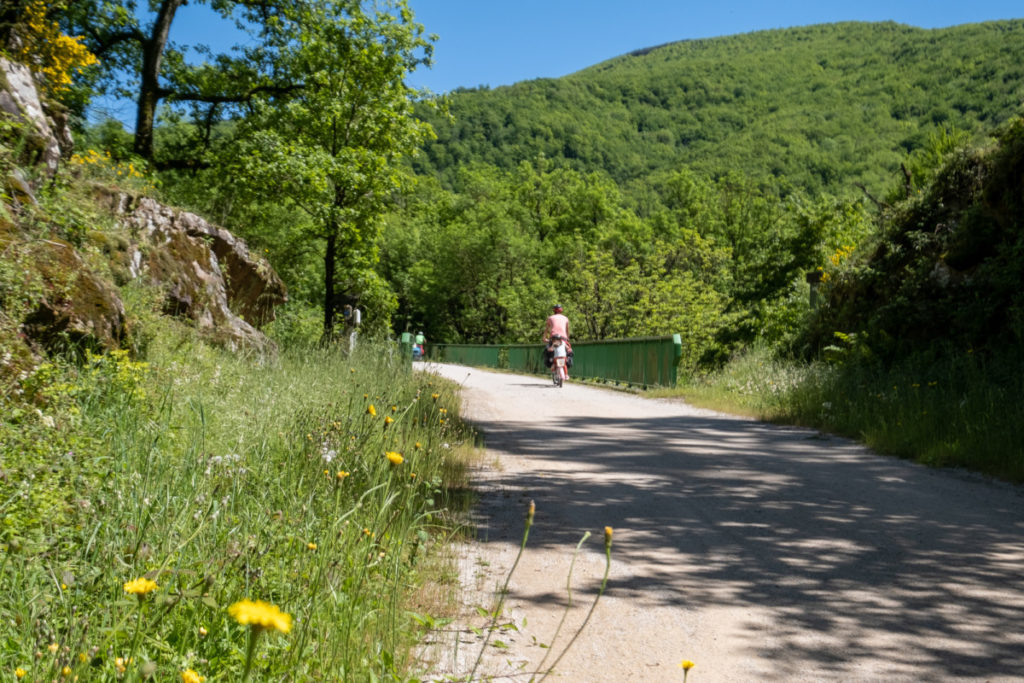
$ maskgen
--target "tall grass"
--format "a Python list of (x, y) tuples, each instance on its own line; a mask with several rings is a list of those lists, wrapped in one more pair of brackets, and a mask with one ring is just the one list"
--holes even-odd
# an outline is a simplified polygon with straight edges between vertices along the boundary
[(1024, 359), (1012, 350), (994, 355), (949, 352), (911, 358), (888, 368), (866, 360), (847, 359), (839, 363), (783, 361), (773, 358), (767, 349), (756, 349), (715, 374), (695, 380), (681, 391), (688, 399), (700, 405), (753, 415), (765, 419), (809, 426), (852, 437), (881, 452), (908, 458), (930, 465), (962, 467), (1014, 482), (1024, 482)]
[(776, 417), (821, 427), (860, 439), (874, 449), (932, 465), (962, 467), (1015, 482), (1024, 480), (1024, 362), (1012, 354), (986, 358), (967, 353), (954, 356), (909, 359), (889, 369), (866, 363), (850, 363), (835, 367), (816, 364), (796, 388), (788, 393)]
[[(0, 436), (3, 553), (0, 562), (0, 667), (5, 677), (21, 667), (33, 681), (79, 676), (81, 680), (180, 680), (186, 670), (209, 680), (239, 680), (247, 666), (248, 630), (228, 615), (227, 607), (246, 598), (274, 604), (295, 621), (287, 635), (267, 628), (253, 650), (252, 677), (258, 680), (407, 680), (417, 625), (406, 608), (435, 540), (452, 531), (451, 492), (465, 486), (459, 452), (469, 437), (454, 415), (457, 403), (451, 389), (410, 370), (385, 347), (366, 348), (350, 359), (333, 350), (284, 351), (275, 357), (242, 358), (214, 349), (180, 331), (151, 338), (146, 364), (121, 354), (90, 358), (83, 367), (50, 365), (23, 376), (17, 396), (7, 396)], [(142, 577), (153, 580), (159, 588), (141, 596), (127, 593), (124, 583)]]

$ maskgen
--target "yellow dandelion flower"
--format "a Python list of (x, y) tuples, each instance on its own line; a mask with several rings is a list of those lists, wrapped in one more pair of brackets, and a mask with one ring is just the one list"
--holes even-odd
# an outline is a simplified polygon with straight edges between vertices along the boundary
[(346, 471), (339, 471), (336, 476), (338, 482), (342, 481), (349, 476), (350, 476), (350, 473)]
[(330, 476), (330, 474), (329, 470), (325, 469), (323, 472), (325, 476)]
[(201, 626), (200, 626), (198, 630), (200, 637), (204, 637), (208, 635), (208, 631), (205, 627)]
[(27, 671), (24, 669), (20, 667), (18, 667), (15, 671), (15, 676), (20, 679), (27, 675)]
[(354, 373), (356, 372), (355, 368), (350, 368), (350, 373)]
[(55, 642), (48, 645), (48, 649), (51, 653), (55, 653), (59, 650), (59, 645)]
[(156, 582), (144, 577), (140, 577), (132, 581), (126, 582), (123, 587), (126, 593), (133, 594), (141, 597), (159, 588)]
[(441, 395), (437, 393), (433, 393), (432, 395), (431, 393), (431, 398), (436, 401), (440, 396)]
[(307, 542), (307, 547), (310, 551), (314, 551), (317, 550), (317, 544), (313, 543), (314, 542), (309, 542), (308, 544)]
[(387, 452), (386, 455), (387, 459), (394, 465), (398, 465), (403, 464), (404, 460), (403, 456), (399, 453), (395, 452)]
[(390, 417), (392, 416), (386, 416), (385, 419), (385, 425), (389, 425), (394, 422), (393, 418)]
[(412, 478), (410, 479), (415, 479), (417, 476), (415, 472), (412, 472), (410, 476)]
[(416, 450), (420, 450), (422, 447), (420, 442), (416, 442), (414, 447), (415, 447)]
[(195, 671), (191, 669), (187, 669), (181, 673), (182, 683), (203, 683), (206, 679)]
[(391, 411), (394, 412), (396, 412), (398, 408), (397, 405), (392, 405), (391, 407)]
[(683, 671), (688, 671), (694, 667), (695, 663), (692, 661), (684, 659), (679, 666), (685, 670)]
[(373, 404), (370, 404), (368, 407), (366, 412), (371, 416), (376, 416), (376, 410)]
[(284, 633), (290, 632), (292, 625), (292, 617), (288, 614), (283, 612), (275, 605), (262, 601), (254, 601), (245, 599), (231, 605), (228, 609), (229, 614), (240, 624), (253, 626), (254, 628), (267, 629), (272, 628)]
[(61, 670), (61, 673), (63, 677), (67, 677), (71, 675), (72, 670), (69, 666), (65, 665)]
[(88, 659), (88, 655), (85, 653), (79, 653), (78, 658), (81, 663), (85, 663)]

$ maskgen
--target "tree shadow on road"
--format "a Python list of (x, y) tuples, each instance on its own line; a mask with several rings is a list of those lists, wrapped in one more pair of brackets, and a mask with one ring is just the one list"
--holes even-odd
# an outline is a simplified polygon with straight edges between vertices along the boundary
[[(750, 650), (762, 657), (813, 662), (817, 671), (848, 676), (852, 663), (881, 658), (895, 677), (928, 672), (923, 681), (982, 676), (1024, 677), (1024, 489), (874, 455), (856, 444), (807, 431), (721, 416), (635, 419), (566, 418), (543, 424), (479, 422), (491, 450), (529, 458), (533, 467), (526, 474), (502, 475), (501, 484), (536, 502), (539, 510), (529, 546), (571, 548), (585, 529), (598, 533), (605, 524), (616, 528), (616, 554), (645, 568), (642, 572), (610, 584), (609, 596), (694, 609), (722, 605), (767, 607), (779, 615), (766, 652), (764, 626), (749, 624)], [(481, 511), (494, 527), (486, 534), (488, 543), (518, 543), (519, 524), (499, 523), (501, 516), (521, 515), (507, 503), (493, 501)], [(568, 476), (562, 468), (569, 462), (589, 476)], [(556, 521), (547, 522), (544, 511), (557, 509)], [(808, 643), (808, 630), (821, 637)], [(533, 596), (540, 603), (555, 597)]]

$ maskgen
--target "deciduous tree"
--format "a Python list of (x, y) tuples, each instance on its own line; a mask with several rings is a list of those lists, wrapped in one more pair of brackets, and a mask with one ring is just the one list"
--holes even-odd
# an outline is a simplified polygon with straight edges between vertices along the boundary
[(331, 332), (339, 302), (335, 287), (343, 276), (373, 265), (378, 218), (404, 179), (399, 163), (431, 133), (430, 127), (412, 116), (412, 99), (418, 94), (404, 83), (408, 72), (429, 61), (432, 46), (404, 0), (381, 2), (370, 6), (358, 0), (308, 0), (296, 12), (277, 18), (273, 26), (280, 40), (276, 71), (284, 80), (303, 83), (303, 87), (287, 94), (264, 93), (253, 102), (252, 111), (240, 122), (238, 142), (230, 152), (232, 170), (255, 191), (279, 195), (280, 199), (300, 208), (312, 218), (313, 236), (324, 242), (324, 334)]

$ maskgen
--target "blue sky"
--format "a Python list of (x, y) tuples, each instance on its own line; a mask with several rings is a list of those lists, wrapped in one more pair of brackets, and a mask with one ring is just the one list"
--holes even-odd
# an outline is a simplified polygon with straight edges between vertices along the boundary
[(1019, 0), (815, 0), (569, 0), (516, 0), (510, 3), (485, 0), (409, 0), (418, 21), (439, 37), (435, 47), (435, 66), (427, 72), (413, 74), (410, 83), (442, 93), (457, 87), (498, 86), (540, 77), (560, 77), (633, 50), (679, 40), (731, 35), (759, 30), (844, 21), (894, 21), (927, 29), (992, 20), (1024, 17), (1024, 4)]
[[(524, 0), (500, 2), (492, 0), (409, 0), (417, 19), (429, 33), (437, 34), (433, 67), (413, 73), (409, 84), (441, 94), (458, 87), (499, 86), (541, 77), (560, 77), (634, 50), (674, 41), (737, 34), (751, 31), (844, 21), (895, 21), (926, 29), (993, 20), (1024, 17), (1024, 4), (1019, 0), (816, 0)], [(172, 29), (171, 40), (183, 44), (204, 43), (224, 51), (244, 36), (201, 4), (192, 3), (180, 9)], [(132, 104), (105, 102), (98, 107), (120, 120), (133, 121)]]

